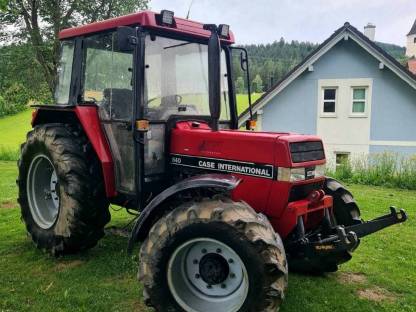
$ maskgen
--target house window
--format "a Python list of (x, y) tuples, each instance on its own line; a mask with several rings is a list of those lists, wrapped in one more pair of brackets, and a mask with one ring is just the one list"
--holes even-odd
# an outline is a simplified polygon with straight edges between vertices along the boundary
[(349, 160), (349, 153), (343, 152), (337, 152), (336, 155), (336, 167), (347, 164)]
[(335, 88), (324, 88), (323, 91), (323, 113), (325, 114), (334, 115), (336, 111), (336, 97), (337, 89)]
[(366, 111), (366, 88), (360, 87), (355, 87), (353, 88), (352, 105), (352, 113), (355, 114), (364, 114)]
[(414, 39), (414, 43), (416, 43), (416, 36)]

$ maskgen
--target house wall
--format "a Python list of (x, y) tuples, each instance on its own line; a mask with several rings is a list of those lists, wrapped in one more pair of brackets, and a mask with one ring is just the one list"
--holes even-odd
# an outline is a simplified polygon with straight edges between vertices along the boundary
[(412, 57), (416, 56), (416, 44), (415, 42), (416, 34), (411, 35), (407, 36), (407, 37), (406, 56), (411, 57)]
[[(339, 42), (313, 65), (313, 72), (307, 70), (263, 107), (262, 122), (262, 130), (269, 131), (289, 131), (306, 134), (317, 134), (322, 135), (325, 143), (325, 134), (328, 133), (327, 155), (329, 159), (334, 157), (336, 151), (355, 153), (380, 152), (384, 150), (411, 151), (411, 147), (400, 149), (400, 144), (404, 143), (416, 146), (416, 91), (386, 67), (380, 69), (378, 60), (368, 53), (350, 38)], [(323, 126), (322, 119), (319, 115), (320, 110), (319, 95), (321, 91), (320, 81), (329, 80), (339, 81), (341, 84), (348, 80), (355, 80), (358, 79), (371, 81), (370, 96), (372, 100), (369, 104), (371, 108), (367, 117), (360, 120), (345, 115), (341, 118), (335, 118)], [(352, 105), (352, 100), (344, 101), (343, 105)], [(348, 108), (343, 110), (348, 112)]]
[(304, 134), (316, 134), (316, 117), (317, 109), (316, 105), (317, 89), (317, 81), (309, 72), (305, 72), (289, 85), (280, 93), (272, 99), (268, 104), (264, 106), (262, 116), (262, 130), (279, 132), (280, 131), (286, 131)]
[(389, 152), (396, 153), (401, 155), (406, 156), (416, 155), (416, 146), (401, 146), (381, 145), (371, 145), (370, 148), (370, 153), (378, 153)]

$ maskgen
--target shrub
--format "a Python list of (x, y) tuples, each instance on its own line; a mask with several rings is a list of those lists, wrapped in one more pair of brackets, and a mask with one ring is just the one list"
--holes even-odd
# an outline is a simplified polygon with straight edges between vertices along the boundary
[(0, 104), (0, 116), (3, 116), (13, 114), (22, 111), (26, 108), (30, 98), (29, 94), (25, 87), (18, 83), (14, 83), (4, 91), (1, 97)]
[(7, 108), (6, 102), (2, 96), (0, 96), (0, 117), (1, 117), (7, 114), (6, 112), (8, 111), (8, 106)]
[(362, 184), (381, 186), (402, 188), (416, 190), (416, 155), (412, 156), (402, 156), (396, 153), (384, 152), (386, 153), (372, 154), (366, 156), (354, 158), (352, 161), (348, 161), (338, 166), (335, 171), (328, 170), (327, 175), (332, 176), (337, 179), (347, 182)]

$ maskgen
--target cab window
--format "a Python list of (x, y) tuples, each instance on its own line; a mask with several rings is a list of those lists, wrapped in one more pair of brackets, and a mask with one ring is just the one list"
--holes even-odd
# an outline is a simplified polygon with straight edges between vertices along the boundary
[[(146, 117), (152, 120), (166, 120), (172, 115), (198, 115), (209, 116), (208, 67), (208, 48), (206, 44), (202, 44), (180, 40), (156, 36), (147, 36), (145, 46), (145, 105)], [(230, 121), (228, 82), (225, 52), (221, 52), (221, 120)]]
[(74, 41), (61, 41), (61, 47), (60, 58), (57, 73), (57, 85), (55, 91), (55, 103), (59, 105), (67, 105), (69, 101), (69, 96), (71, 80), (74, 50)]
[(93, 36), (86, 39), (84, 43), (85, 48), (83, 88), (83, 101), (97, 104), (100, 108), (100, 115), (102, 119), (128, 120), (132, 118), (132, 101), (133, 97), (132, 88), (132, 53), (125, 53), (118, 50), (116, 33), (107, 33)]

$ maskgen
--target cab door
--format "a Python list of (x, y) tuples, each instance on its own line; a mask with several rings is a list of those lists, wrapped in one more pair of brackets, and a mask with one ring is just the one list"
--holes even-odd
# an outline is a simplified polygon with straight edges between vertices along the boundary
[(133, 109), (133, 51), (120, 51), (117, 38), (117, 32), (108, 32), (86, 37), (84, 41), (83, 84), (82, 97), (84, 103), (95, 103), (98, 107), (99, 117), (109, 143), (115, 167), (116, 188), (119, 193), (136, 194), (136, 170), (133, 125), (134, 120)]

